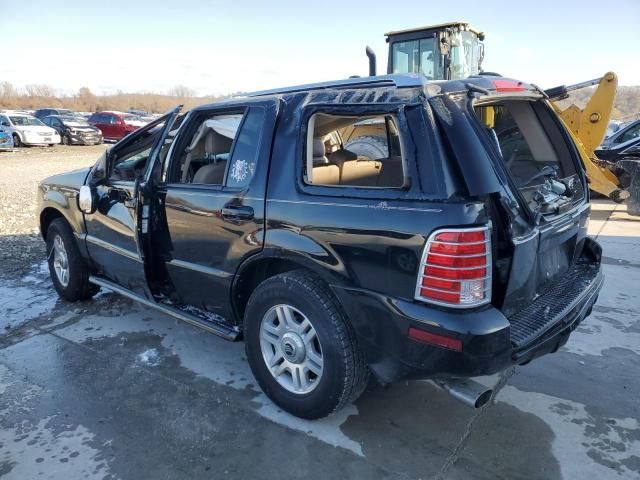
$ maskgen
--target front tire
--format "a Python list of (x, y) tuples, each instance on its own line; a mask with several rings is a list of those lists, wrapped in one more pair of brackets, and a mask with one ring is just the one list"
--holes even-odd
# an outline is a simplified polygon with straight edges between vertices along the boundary
[(270, 399), (284, 410), (298, 417), (309, 419), (321, 418), (356, 400), (364, 390), (368, 382), (369, 372), (362, 353), (358, 347), (354, 332), (338, 303), (324, 283), (303, 271), (293, 271), (271, 277), (258, 286), (250, 298), (245, 313), (245, 345), (248, 360), (253, 373), (261, 388)]
[(16, 147), (18, 148), (23, 146), (23, 144), (18, 134), (15, 133), (12, 135), (13, 139), (14, 147)]
[(67, 222), (61, 218), (56, 218), (49, 225), (46, 238), (49, 269), (54, 287), (61, 298), (70, 301), (86, 300), (96, 294), (99, 288), (89, 282), (89, 270), (86, 261), (81, 255), (72, 231)]

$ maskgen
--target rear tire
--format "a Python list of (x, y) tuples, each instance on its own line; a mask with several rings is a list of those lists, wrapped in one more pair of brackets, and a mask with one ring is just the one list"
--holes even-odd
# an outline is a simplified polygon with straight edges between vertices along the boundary
[(76, 240), (68, 223), (62, 218), (55, 218), (48, 227), (46, 240), (48, 261), (51, 278), (55, 288), (60, 297), (69, 301), (87, 300), (98, 292), (99, 287), (89, 282), (89, 269), (86, 261), (81, 255)]
[(386, 139), (374, 136), (366, 135), (368, 136), (361, 136), (347, 142), (343, 147), (359, 156), (363, 156), (371, 160), (374, 160), (388, 157), (388, 149)]
[[(249, 299), (245, 314), (245, 345), (248, 361), (253, 373), (261, 388), (270, 399), (284, 410), (298, 417), (309, 419), (322, 418), (356, 400), (365, 389), (369, 378), (369, 371), (362, 354), (357, 344), (355, 334), (340, 306), (326, 285), (318, 279), (302, 271), (291, 271), (271, 277), (258, 286)], [(292, 314), (293, 321), (280, 322), (280, 313), (285, 306)], [(302, 343), (288, 342), (299, 334)], [(294, 380), (294, 370), (299, 372), (298, 380)], [(314, 338), (307, 344), (308, 338)], [(273, 366), (268, 367), (269, 360)]]
[(18, 134), (15, 133), (12, 135), (13, 139), (14, 147), (16, 147), (18, 148), (23, 146), (23, 144)]

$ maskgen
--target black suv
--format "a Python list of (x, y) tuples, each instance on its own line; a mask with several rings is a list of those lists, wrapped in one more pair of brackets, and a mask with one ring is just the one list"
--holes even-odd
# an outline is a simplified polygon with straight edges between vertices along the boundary
[(87, 299), (103, 286), (229, 340), (244, 338), (249, 364), (263, 391), (284, 410), (305, 418), (320, 418), (358, 398), (372, 373), (382, 383), (411, 378), (429, 378), (474, 406), (482, 405), (491, 395), (464, 378), (493, 373), (557, 350), (591, 310), (602, 285), (600, 246), (585, 234), (590, 210), (585, 174), (572, 139), (538, 88), (500, 77), (473, 77), (464, 81), (430, 82), (417, 75), (394, 75), (345, 80), (256, 93), (193, 109), (183, 117), (177, 108), (114, 145), (89, 169), (47, 178), (39, 187), (39, 219), (55, 289), (66, 300)]

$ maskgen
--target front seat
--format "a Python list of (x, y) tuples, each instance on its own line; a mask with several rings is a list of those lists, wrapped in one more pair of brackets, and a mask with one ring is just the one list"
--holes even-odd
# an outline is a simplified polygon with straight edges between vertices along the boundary
[[(193, 178), (192, 183), (197, 184), (208, 184), (219, 185), (223, 183), (227, 160), (214, 160), (214, 163), (208, 164), (203, 166), (198, 169)], [(231, 152), (232, 139), (224, 136), (211, 129), (210, 129), (205, 138), (205, 153), (208, 158), (213, 158), (217, 155)]]

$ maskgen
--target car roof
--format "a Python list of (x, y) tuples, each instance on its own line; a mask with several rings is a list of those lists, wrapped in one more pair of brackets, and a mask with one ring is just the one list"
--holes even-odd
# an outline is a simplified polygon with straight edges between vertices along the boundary
[[(336, 100), (339, 96), (341, 91), (376, 90), (382, 93), (372, 96), (367, 95), (358, 101), (349, 98), (356, 103), (386, 103), (391, 101), (408, 103), (412, 101), (417, 101), (417, 97), (428, 98), (443, 94), (467, 93), (473, 91), (483, 94), (501, 93), (501, 88), (497, 87), (500, 83), (523, 90), (509, 93), (513, 96), (543, 96), (542, 91), (538, 87), (510, 78), (497, 75), (479, 75), (457, 80), (428, 80), (423, 74), (409, 73), (359, 77), (279, 88), (240, 94), (208, 104), (202, 105), (191, 110), (198, 111), (221, 105), (230, 106), (243, 105), (251, 101), (256, 101), (281, 98), (299, 94), (309, 94), (317, 92), (334, 93)], [(388, 93), (396, 93), (396, 97), (393, 101)], [(333, 101), (329, 96), (324, 100)]]
[(81, 117), (73, 116), (75, 115), (61, 114), (51, 114), (53, 115), (49, 115), (46, 117), (45, 118), (53, 117), (54, 118), (64, 118), (77, 119), (81, 119)]

